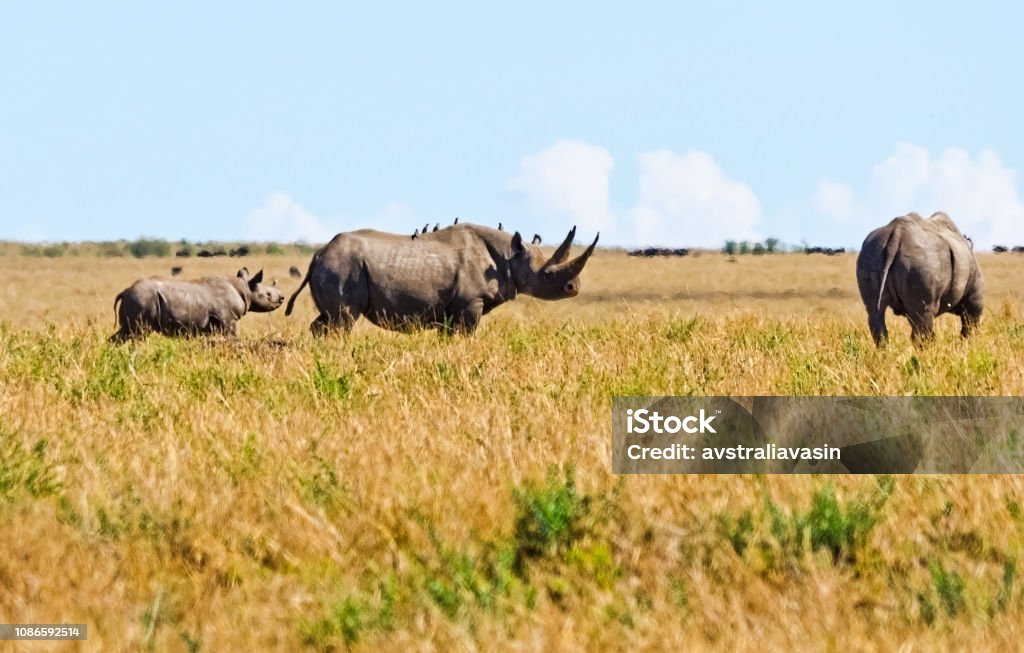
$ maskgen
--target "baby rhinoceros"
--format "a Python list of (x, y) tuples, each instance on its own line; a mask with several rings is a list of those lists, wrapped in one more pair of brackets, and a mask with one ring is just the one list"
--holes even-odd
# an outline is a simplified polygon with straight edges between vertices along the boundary
[(247, 268), (241, 268), (235, 277), (208, 277), (195, 280), (184, 280), (155, 277), (140, 279), (116, 296), (114, 304), (119, 330), (109, 338), (111, 342), (121, 342), (154, 331), (167, 335), (227, 334), (237, 336), (237, 321), (248, 312), (270, 312), (282, 306), (284, 296), (275, 283), (269, 286), (262, 285), (263, 270), (250, 277)]

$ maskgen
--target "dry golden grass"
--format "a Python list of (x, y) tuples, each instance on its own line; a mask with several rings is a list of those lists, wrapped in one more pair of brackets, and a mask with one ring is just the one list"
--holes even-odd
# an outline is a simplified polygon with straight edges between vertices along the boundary
[[(553, 304), (522, 298), (493, 312), (471, 338), (392, 334), (362, 322), (351, 336), (314, 340), (307, 331), (313, 312), (307, 290), (289, 319), (282, 312), (244, 317), (239, 341), (151, 338), (131, 346), (111, 347), (114, 295), (139, 276), (167, 273), (175, 259), (36, 258), (0, 255), (0, 516), (0, 622), (88, 622), (90, 639), (84, 643), (8, 646), (8, 650), (418, 650), (931, 650), (935, 649), (1012, 650), (1024, 639), (1024, 594), (1016, 567), (1024, 546), (1024, 480), (1017, 477), (613, 477), (610, 472), (610, 398), (616, 394), (785, 395), (1024, 394), (1024, 326), (1018, 257), (983, 255), (989, 307), (977, 338), (962, 343), (956, 318), (943, 316), (935, 344), (914, 351), (905, 322), (890, 316), (891, 345), (882, 352), (872, 347), (854, 281), (854, 256), (695, 257), (649, 261), (600, 251), (586, 269), (581, 297)], [(262, 267), (290, 293), (299, 283), (287, 276), (288, 265), (306, 268), (308, 257), (245, 258), (250, 270)], [(801, 539), (811, 527), (842, 536), (847, 525), (855, 531), (837, 554)], [(184, 276), (234, 273), (239, 259), (188, 260)], [(814, 510), (831, 510), (828, 523), (806, 526)]]

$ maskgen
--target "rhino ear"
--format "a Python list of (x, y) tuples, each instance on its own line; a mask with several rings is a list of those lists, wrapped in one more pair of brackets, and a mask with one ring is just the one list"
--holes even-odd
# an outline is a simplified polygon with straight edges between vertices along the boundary
[(243, 267), (237, 271), (237, 277), (241, 278), (244, 280), (248, 281), (249, 273), (246, 267)]
[(262, 269), (254, 275), (248, 282), (250, 288), (254, 289), (262, 282), (263, 278), (263, 271)]
[(511, 242), (511, 246), (512, 254), (515, 256), (521, 255), (525, 253), (525, 248), (522, 241), (522, 237), (520, 233), (516, 231), (513, 236)]

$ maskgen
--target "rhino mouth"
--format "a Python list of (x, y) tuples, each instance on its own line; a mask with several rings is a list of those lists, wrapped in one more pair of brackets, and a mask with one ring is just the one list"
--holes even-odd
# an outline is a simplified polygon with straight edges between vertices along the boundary
[(550, 295), (550, 299), (574, 298), (580, 293), (580, 285), (578, 279), (572, 279), (555, 290)]

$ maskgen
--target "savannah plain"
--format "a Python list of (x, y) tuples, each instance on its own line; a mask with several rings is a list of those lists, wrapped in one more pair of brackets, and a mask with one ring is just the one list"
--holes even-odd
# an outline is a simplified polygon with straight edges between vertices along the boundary
[(1014, 650), (1024, 641), (1024, 478), (1009, 476), (615, 476), (610, 473), (610, 398), (615, 395), (1024, 395), (1024, 256), (978, 254), (987, 285), (986, 311), (976, 338), (960, 340), (958, 318), (941, 316), (935, 343), (915, 350), (905, 320), (889, 315), (889, 348), (874, 349), (854, 278), (855, 257), (791, 254), (640, 259), (601, 249), (589, 261), (578, 298), (547, 303), (523, 297), (490, 313), (473, 337), (389, 333), (361, 321), (351, 335), (313, 339), (307, 327), (315, 315), (307, 289), (289, 318), (281, 311), (243, 317), (238, 340), (149, 338), (123, 347), (106, 343), (114, 328), (113, 296), (136, 279), (184, 265), (184, 278), (262, 268), (289, 294), (299, 285), (287, 268), (307, 269), (309, 255), (255, 255), (244, 259), (32, 257), (9, 245), (0, 255), (0, 623), (88, 623), (86, 642), (0, 642), (0, 651), (592, 650)]

